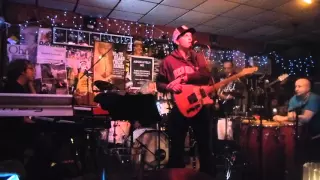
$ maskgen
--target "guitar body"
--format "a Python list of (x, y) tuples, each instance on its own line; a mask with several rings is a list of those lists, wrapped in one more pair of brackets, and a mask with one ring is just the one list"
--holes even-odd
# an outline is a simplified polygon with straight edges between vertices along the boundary
[(210, 86), (204, 86), (186, 85), (182, 85), (182, 92), (178, 94), (174, 94), (174, 99), (179, 110), (185, 117), (189, 118), (193, 117), (202, 109), (203, 105), (209, 104), (213, 104), (213, 100), (208, 96), (206, 89)]
[(252, 67), (248, 68), (244, 68), (241, 72), (215, 84), (210, 86), (206, 86), (186, 85), (182, 85), (182, 92), (178, 94), (174, 94), (174, 99), (177, 106), (179, 110), (185, 117), (189, 118), (193, 117), (201, 110), (203, 106), (209, 104), (213, 104), (213, 101), (208, 95), (216, 90), (221, 87), (239, 78), (248, 74), (252, 74), (254, 72), (258, 70), (258, 68), (256, 67)]

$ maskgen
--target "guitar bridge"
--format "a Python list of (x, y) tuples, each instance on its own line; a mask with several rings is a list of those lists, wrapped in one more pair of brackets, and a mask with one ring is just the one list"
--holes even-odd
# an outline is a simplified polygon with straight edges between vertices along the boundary
[(198, 109), (199, 107), (200, 109), (200, 104), (198, 104), (193, 107), (188, 109), (187, 112), (188, 113), (192, 112), (193, 111)]

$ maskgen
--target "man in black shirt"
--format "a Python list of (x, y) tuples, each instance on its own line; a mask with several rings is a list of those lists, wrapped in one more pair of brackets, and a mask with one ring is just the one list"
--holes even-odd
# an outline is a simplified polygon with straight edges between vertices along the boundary
[(36, 93), (32, 84), (34, 79), (35, 74), (35, 70), (33, 65), (27, 60), (22, 60), (18, 59), (18, 60), (13, 61), (9, 64), (7, 74), (7, 82), (4, 87), (4, 93)]
[[(0, 141), (2, 145), (2, 148), (0, 148), (0, 161), (9, 160), (17, 160), (23, 163), (24, 141), (23, 124), (32, 122), (29, 117), (1, 117), (0, 124)], [(35, 89), (32, 86), (32, 82), (34, 78), (35, 72), (33, 65), (27, 60), (21, 59), (13, 61), (9, 64), (7, 71), (7, 81), (3, 89), (3, 93), (35, 93)]]
[[(243, 104), (242, 100), (245, 90), (245, 86), (239, 79), (234, 81), (233, 81), (226, 85), (220, 88), (217, 93), (219, 98), (219, 103), (215, 105), (218, 107), (218, 111), (216, 114), (219, 118), (217, 125), (219, 127), (217, 128), (218, 134), (218, 139), (222, 139), (220, 140), (226, 139), (230, 140), (234, 138), (233, 136), (233, 132), (232, 121), (229, 119), (233, 114), (237, 107), (237, 106), (240, 107), (242, 103)], [(221, 77), (220, 81), (222, 81), (227, 78), (231, 76), (236, 74), (233, 62), (231, 61), (225, 61), (223, 64), (223, 69), (224, 73)], [(228, 121), (227, 123), (228, 127), (226, 129), (226, 120)]]

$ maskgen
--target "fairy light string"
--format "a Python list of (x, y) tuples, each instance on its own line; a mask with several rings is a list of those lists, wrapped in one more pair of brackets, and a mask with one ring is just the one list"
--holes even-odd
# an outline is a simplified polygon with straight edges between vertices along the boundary
[[(219, 50), (217, 51), (208, 53), (204, 52), (213, 61), (219, 62), (220, 66), (224, 60), (233, 61), (236, 67), (245, 67), (253, 61), (256, 66), (261, 67), (266, 67), (270, 61), (281, 67), (282, 73), (287, 73), (291, 75), (302, 75), (310, 76), (312, 71), (315, 67), (315, 61), (311, 55), (294, 59), (290, 59), (282, 57), (274, 51), (261, 56), (248, 56), (244, 53), (238, 50)], [(159, 39), (163, 39), (167, 41), (167, 43), (161, 43), (166, 56), (174, 50), (174, 45), (168, 32), (162, 30), (155, 26), (155, 25), (130, 22), (102, 17), (98, 17), (95, 21), (88, 23), (93, 23), (96, 32), (111, 33), (112, 29), (115, 33), (128, 36), (136, 36), (141, 37), (142, 33), (144, 36), (144, 44), (147, 46), (152, 46), (157, 45), (156, 40)], [(78, 30), (83, 30), (83, 16), (72, 14), (72, 19), (68, 13), (69, 12), (65, 12), (61, 15), (47, 16), (43, 19), (31, 21), (27, 20), (23, 23), (19, 24), (12, 24), (9, 26), (19, 26), (22, 31), (29, 26), (48, 27), (48, 26), (55, 27), (63, 27)], [(20, 34), (21, 42), (25, 38)], [(119, 44), (124, 39), (120, 39)], [(78, 36), (82, 35), (80, 32)], [(81, 38), (86, 38), (85, 36)]]

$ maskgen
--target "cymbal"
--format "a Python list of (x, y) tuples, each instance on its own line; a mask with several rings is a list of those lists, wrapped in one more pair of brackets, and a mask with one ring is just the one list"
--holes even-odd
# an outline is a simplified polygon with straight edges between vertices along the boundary
[(94, 85), (101, 91), (110, 90), (114, 90), (116, 87), (112, 84), (109, 82), (104, 81), (100, 80), (96, 80), (98, 81), (94, 81)]

